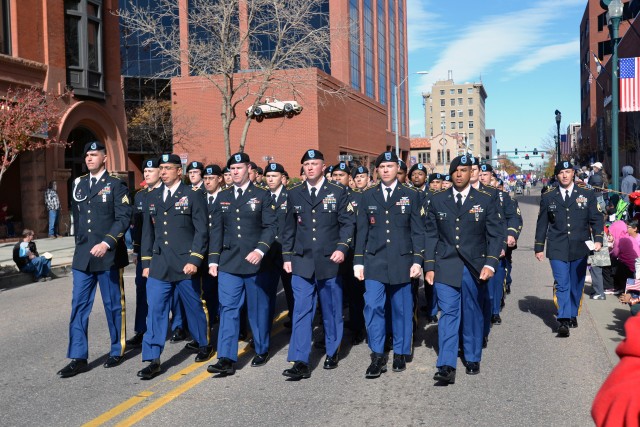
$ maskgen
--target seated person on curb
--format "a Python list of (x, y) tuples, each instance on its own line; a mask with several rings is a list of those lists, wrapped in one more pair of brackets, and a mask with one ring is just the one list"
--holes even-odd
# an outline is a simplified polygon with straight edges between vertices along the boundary
[(51, 266), (51, 260), (39, 255), (37, 250), (36, 245), (33, 241), (35, 235), (33, 230), (25, 229), (22, 234), (23, 238), (22, 241), (16, 243), (13, 249), (13, 259), (20, 271), (26, 273), (33, 273), (35, 282), (40, 282), (48, 281), (52, 279), (50, 274)]

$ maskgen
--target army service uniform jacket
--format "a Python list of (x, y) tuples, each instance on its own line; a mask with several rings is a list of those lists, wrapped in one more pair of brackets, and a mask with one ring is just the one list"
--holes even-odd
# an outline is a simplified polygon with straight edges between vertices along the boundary
[[(73, 257), (72, 268), (87, 272), (96, 272), (107, 271), (114, 266), (120, 268), (128, 266), (128, 257), (123, 235), (129, 227), (131, 219), (132, 209), (129, 199), (128, 187), (121, 180), (105, 171), (98, 182), (90, 189), (90, 174), (75, 179), (72, 194), (72, 208), (77, 222), (75, 226), (75, 242), (76, 246)], [(109, 245), (109, 249), (103, 257), (95, 257), (89, 253), (93, 247), (104, 241)]]
[[(283, 186), (277, 199), (274, 205), (276, 216), (276, 233), (274, 241), (261, 263), (261, 270), (275, 270), (280, 271), (283, 265), (282, 248), (282, 243), (283, 235), (286, 224), (286, 219), (288, 203), (288, 190)], [(273, 197), (268, 189), (269, 197)]]
[(208, 258), (210, 263), (219, 264), (219, 271), (237, 275), (243, 274), (248, 275), (256, 274), (260, 268), (260, 264), (254, 265), (245, 260), (247, 255), (257, 249), (261, 251), (266, 255), (274, 242), (277, 232), (277, 216), (272, 201), (270, 192), (250, 183), (243, 195), (235, 199), (235, 185), (219, 192), (214, 204), (212, 215)]
[(596, 197), (594, 191), (574, 186), (567, 202), (563, 200), (560, 187), (552, 189), (541, 196), (540, 208), (536, 226), (534, 252), (544, 252), (545, 238), (547, 242), (546, 256), (551, 260), (572, 261), (588, 256), (590, 251), (585, 241), (591, 240), (593, 234), (593, 241), (603, 243), (604, 215), (598, 210)]
[(312, 202), (307, 183), (303, 182), (293, 187), (289, 191), (287, 218), (287, 224), (283, 241), (283, 258), (285, 262), (292, 262), (292, 270), (293, 274), (309, 279), (324, 280), (338, 276), (339, 265), (330, 260), (331, 255), (337, 250), (343, 253), (347, 257), (355, 227), (355, 213), (346, 189), (342, 186), (325, 180), (316, 197)]
[(208, 237), (207, 207), (203, 192), (199, 190), (193, 190), (191, 186), (180, 183), (173, 195), (167, 197), (167, 201), (163, 200), (165, 188), (164, 184), (146, 195), (146, 209), (143, 213), (142, 256), (142, 268), (150, 268), (149, 276), (165, 282), (175, 282), (192, 278), (183, 273), (184, 265), (190, 263), (200, 268), (206, 254)]
[(357, 220), (354, 265), (364, 265), (365, 279), (375, 280), (385, 284), (397, 285), (409, 283), (411, 279), (409, 274), (412, 264), (424, 265), (423, 253), (425, 240), (425, 230), (423, 216), (425, 212), (423, 201), (420, 191), (398, 183), (395, 189), (391, 194), (390, 200), (385, 201), (381, 184), (364, 191), (361, 197), (357, 212)]
[(498, 207), (492, 195), (481, 190), (477, 190), (472, 187), (462, 207), (458, 208), (454, 199), (452, 188), (433, 194), (427, 211), (424, 271), (435, 271), (435, 281), (455, 287), (461, 287), (464, 265), (477, 281), (484, 265), (492, 267), (494, 271), (498, 268), (499, 258), (505, 238), (503, 225), (498, 214)]

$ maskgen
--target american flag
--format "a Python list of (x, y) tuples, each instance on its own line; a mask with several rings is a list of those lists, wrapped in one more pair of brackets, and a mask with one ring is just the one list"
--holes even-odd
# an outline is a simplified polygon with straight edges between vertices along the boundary
[(619, 63), (620, 71), (620, 112), (627, 112), (640, 111), (640, 80), (639, 76), (640, 66), (640, 57), (633, 58), (621, 58)]
[(625, 293), (632, 291), (640, 292), (640, 279), (627, 278), (626, 284)]

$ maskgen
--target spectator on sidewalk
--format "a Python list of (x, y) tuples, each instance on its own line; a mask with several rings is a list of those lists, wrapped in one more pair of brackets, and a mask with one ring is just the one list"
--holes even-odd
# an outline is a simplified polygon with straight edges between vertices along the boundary
[(603, 240), (603, 250), (598, 251), (594, 251), (592, 255), (590, 255), (588, 261), (590, 265), (591, 275), (591, 282), (594, 293), (589, 297), (593, 300), (606, 300), (605, 290), (605, 278), (609, 278), (611, 275), (611, 260), (608, 249), (609, 243), (605, 233), (605, 237)]
[(628, 165), (622, 168), (622, 174), (623, 178), (620, 184), (620, 189), (621, 193), (624, 193), (624, 201), (629, 202), (628, 194), (635, 192), (638, 187), (637, 179), (633, 176), (634, 170), (632, 166)]
[(45, 192), (45, 205), (48, 212), (49, 226), (48, 234), (50, 238), (56, 238), (59, 236), (58, 229), (58, 224), (60, 213), (60, 201), (59, 197), (57, 193), (57, 183), (54, 181), (50, 181), (47, 189)]
[(50, 274), (51, 266), (51, 259), (39, 255), (34, 239), (34, 231), (29, 229), (24, 229), (22, 234), (23, 238), (22, 241), (16, 243), (13, 249), (13, 259), (20, 271), (26, 273), (33, 273), (34, 281), (39, 282), (44, 282), (52, 279)]
[(601, 189), (606, 187), (605, 180), (603, 172), (603, 166), (601, 162), (596, 162), (591, 165), (593, 173), (592, 175), (588, 177), (587, 183), (593, 187)]
[(627, 221), (616, 221), (609, 227), (609, 233), (610, 253), (617, 261), (614, 276), (614, 289), (605, 289), (605, 293), (618, 295), (624, 292), (627, 278), (635, 278), (635, 262), (636, 258), (640, 257), (640, 237), (638, 234), (638, 219), (634, 219)]

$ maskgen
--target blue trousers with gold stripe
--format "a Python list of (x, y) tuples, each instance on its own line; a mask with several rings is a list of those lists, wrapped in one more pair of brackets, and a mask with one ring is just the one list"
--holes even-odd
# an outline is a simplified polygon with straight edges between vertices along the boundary
[(410, 355), (412, 347), (413, 323), (413, 295), (411, 283), (396, 285), (389, 285), (373, 280), (365, 280), (365, 292), (364, 297), (365, 301), (364, 314), (369, 346), (372, 352), (383, 353), (386, 334), (386, 324), (385, 315), (387, 311), (385, 301), (390, 300), (391, 323), (393, 334), (393, 350), (396, 355)]
[(72, 269), (73, 278), (72, 305), (69, 328), (69, 342), (67, 358), (88, 359), (88, 323), (94, 300), (97, 286), (99, 284), (111, 340), (110, 356), (123, 356), (125, 348), (126, 323), (124, 287), (121, 269), (114, 267), (107, 271), (99, 272), (88, 272)]
[(149, 361), (159, 358), (164, 348), (166, 339), (169, 320), (169, 311), (171, 307), (174, 293), (178, 293), (185, 306), (185, 313), (192, 338), (197, 342), (200, 347), (208, 346), (210, 342), (207, 309), (202, 297), (202, 277), (198, 275), (184, 280), (172, 282), (163, 281), (149, 276), (147, 282), (147, 295), (148, 305), (147, 328), (143, 338), (142, 353), (142, 361)]
[(568, 319), (578, 316), (582, 298), (587, 265), (587, 257), (568, 262), (550, 259), (550, 262), (554, 278), (557, 283), (554, 290), (554, 301), (558, 309), (557, 319)]

